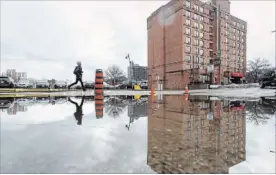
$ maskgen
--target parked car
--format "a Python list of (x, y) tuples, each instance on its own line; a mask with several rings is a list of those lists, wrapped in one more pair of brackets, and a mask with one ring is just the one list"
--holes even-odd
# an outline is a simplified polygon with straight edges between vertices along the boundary
[(95, 83), (91, 81), (87, 81), (89, 82), (85, 82), (84, 85), (86, 89), (94, 89)]
[(15, 87), (22, 88), (32, 88), (33, 87), (29, 82), (28, 80), (20, 80), (15, 86)]
[(60, 88), (67, 88), (67, 85), (65, 81), (57, 81), (54, 86), (54, 88), (57, 88), (55, 89)]
[(7, 109), (13, 106), (13, 104), (15, 100), (14, 98), (9, 97), (7, 98), (0, 98), (0, 109)]
[(41, 104), (45, 104), (50, 102), (50, 97), (36, 97), (36, 102)]
[(0, 88), (14, 88), (14, 81), (10, 78), (6, 76), (0, 76)]
[(269, 70), (259, 77), (259, 80), (260, 88), (265, 88), (267, 86), (276, 86), (276, 70)]
[(146, 81), (141, 81), (139, 84), (139, 85), (141, 88), (142, 89), (148, 89), (148, 82)]
[(47, 80), (40, 80), (36, 82), (36, 88), (50, 88), (50, 86)]

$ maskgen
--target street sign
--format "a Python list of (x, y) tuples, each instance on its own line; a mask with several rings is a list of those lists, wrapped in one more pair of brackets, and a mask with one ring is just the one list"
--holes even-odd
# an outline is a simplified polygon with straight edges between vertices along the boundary
[(207, 115), (207, 119), (209, 120), (213, 120), (213, 113), (211, 112), (210, 111)]
[(207, 68), (207, 73), (213, 73), (214, 69), (214, 65), (212, 64), (213, 65), (208, 65)]

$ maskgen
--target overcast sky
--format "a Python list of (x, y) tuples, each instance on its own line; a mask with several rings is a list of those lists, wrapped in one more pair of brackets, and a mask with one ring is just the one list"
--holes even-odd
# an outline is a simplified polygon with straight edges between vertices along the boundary
[[(72, 79), (74, 78), (72, 73), (77, 60), (83, 61), (84, 75), (85, 80), (94, 80), (94, 72), (96, 68), (106, 68), (113, 64), (119, 64), (126, 72), (128, 63), (125, 59), (126, 54), (129, 53), (134, 62), (143, 65), (147, 65), (147, 39), (146, 18), (156, 9), (167, 2), (167, 1), (98, 1), (66, 1), (50, 2), (42, 1), (38, 2), (32, 1), (1, 1), (1, 70), (2, 72), (9, 68), (14, 68), (19, 71), (24, 71), (28, 73), (28, 77), (41, 78)], [(247, 58), (252, 59), (256, 57), (267, 58), (274, 66), (275, 52), (275, 35), (270, 32), (275, 29), (275, 2), (271, 1), (231, 1), (231, 13), (236, 16), (248, 22)]]

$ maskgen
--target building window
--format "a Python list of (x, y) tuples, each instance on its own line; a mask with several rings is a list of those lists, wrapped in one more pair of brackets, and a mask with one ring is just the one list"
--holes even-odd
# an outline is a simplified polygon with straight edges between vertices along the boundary
[(191, 47), (186, 45), (186, 53), (190, 53), (191, 51)]
[(194, 30), (194, 36), (197, 37), (198, 37), (198, 31), (196, 30)]
[(226, 46), (226, 50), (228, 53), (229, 49), (229, 46), (227, 44)]
[(197, 28), (198, 28), (198, 23), (196, 22), (194, 22), (194, 27)]
[(203, 24), (200, 24), (200, 30), (203, 30), (204, 28)]
[(244, 43), (244, 39), (242, 37), (241, 42)]
[(237, 37), (237, 41), (241, 40), (239, 39), (241, 38)]
[(202, 14), (203, 12), (203, 7), (200, 7), (199, 10)]
[(204, 36), (203, 32), (200, 32), (200, 38), (203, 38), (203, 34)]
[(204, 42), (202, 41), (200, 41), (200, 47), (203, 47), (204, 46)]
[(190, 26), (190, 20), (188, 19), (186, 19), (186, 25)]
[(227, 15), (225, 17), (227, 21), (229, 18), (229, 16)]
[(229, 60), (227, 60), (226, 65), (228, 68), (229, 66)]
[[(194, 50), (194, 54), (197, 55), (199, 54), (199, 48), (195, 47)], [(197, 61), (197, 63), (198, 63), (198, 62)]]
[(186, 55), (186, 57), (185, 61), (189, 63), (191, 62), (191, 56), (190, 55)]
[(194, 45), (198, 46), (199, 42), (199, 40), (198, 39), (194, 39)]
[(187, 121), (187, 125), (186, 128), (190, 128), (191, 126), (191, 125), (190, 121)]
[(226, 42), (228, 45), (229, 41), (228, 38), (226, 38)]
[(226, 24), (226, 28), (228, 29), (229, 28), (229, 24), (227, 22)]
[[(194, 61), (193, 59), (194, 63), (198, 63), (199, 61), (199, 57), (198, 56), (194, 56)], [(195, 122), (196, 122), (196, 121), (195, 120)]]
[(199, 10), (199, 6), (194, 4), (194, 8), (197, 12)]
[(234, 21), (233, 20), (233, 24), (235, 27), (237, 23)]
[(233, 47), (236, 47), (236, 43), (234, 41), (233, 43)]
[(199, 19), (202, 23), (204, 21), (204, 17), (203, 16), (199, 16)]
[(190, 12), (188, 11), (186, 11), (186, 17), (190, 18)]
[(234, 56), (236, 54), (236, 50), (234, 48), (233, 52)]
[(190, 8), (190, 1), (186, 0), (186, 7), (189, 8)]
[(186, 28), (186, 35), (190, 35), (190, 28)]
[(204, 59), (205, 58), (201, 57), (199, 59), (200, 64), (203, 64), (204, 63)]
[(228, 36), (229, 35), (229, 31), (226, 31), (226, 35)]
[(194, 19), (197, 20), (198, 20), (198, 15), (196, 14), (194, 14)]
[(236, 36), (234, 34), (233, 39), (234, 40), (236, 40)]
[(186, 44), (190, 44), (191, 42), (191, 38), (187, 37), (186, 38)]
[(204, 54), (204, 50), (202, 49), (200, 49), (200, 55), (203, 56)]

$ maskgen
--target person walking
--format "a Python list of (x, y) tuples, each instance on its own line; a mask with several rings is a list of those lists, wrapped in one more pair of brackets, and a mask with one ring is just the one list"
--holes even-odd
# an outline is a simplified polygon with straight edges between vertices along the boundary
[(74, 85), (75, 85), (79, 82), (80, 82), (83, 90), (84, 91), (86, 90), (83, 84), (82, 77), (83, 72), (82, 70), (81, 63), (82, 62), (78, 61), (73, 73), (74, 73), (76, 77), (76, 81), (68, 86), (68, 90), (70, 90), (70, 88)]

